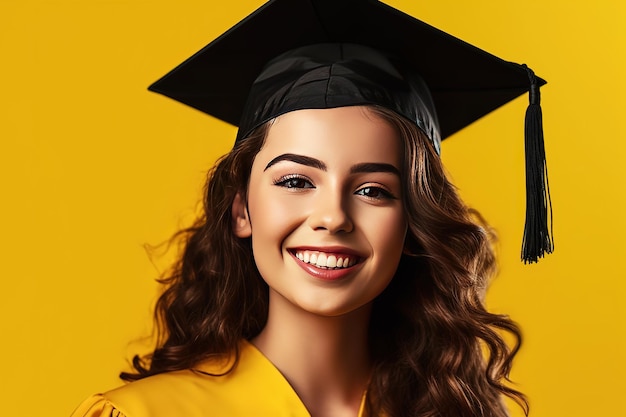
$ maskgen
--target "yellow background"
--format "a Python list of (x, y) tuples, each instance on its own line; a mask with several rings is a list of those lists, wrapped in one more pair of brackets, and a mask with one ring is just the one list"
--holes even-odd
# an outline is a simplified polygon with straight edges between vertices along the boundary
[[(182, 105), (146, 91), (146, 86), (261, 4), (261, 0), (212, 1), (208, 0), (0, 0), (0, 149), (2, 294), (0, 304), (1, 414), (8, 416), (66, 416), (86, 395), (118, 385), (117, 375), (150, 329), (150, 310), (158, 289), (153, 281), (164, 262), (151, 263), (142, 245), (162, 242), (194, 216), (205, 172), (219, 155), (230, 149), (235, 129)], [(463, 194), (496, 227), (500, 235), (501, 272), (487, 299), (492, 310), (509, 313), (524, 326), (525, 343), (512, 377), (530, 397), (532, 416), (626, 416), (625, 392), (626, 298), (625, 142), (626, 2), (617, 0), (433, 1), (387, 0), (392, 5), (506, 59), (527, 63), (550, 83), (542, 89), (545, 133), (555, 218), (556, 253), (537, 265), (525, 266), (518, 261), (524, 213), (522, 125), (527, 98), (519, 98), (444, 143), (444, 161)]]

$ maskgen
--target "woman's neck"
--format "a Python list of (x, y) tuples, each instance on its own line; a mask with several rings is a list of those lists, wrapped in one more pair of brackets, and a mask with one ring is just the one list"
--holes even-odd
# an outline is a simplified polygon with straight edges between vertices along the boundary
[(277, 294), (271, 292), (268, 319), (265, 329), (251, 342), (271, 361), (290, 383), (313, 417), (328, 416), (356, 416), (369, 379), (371, 365), (367, 341), (371, 306), (367, 305), (345, 315), (330, 317), (316, 315), (298, 308)]

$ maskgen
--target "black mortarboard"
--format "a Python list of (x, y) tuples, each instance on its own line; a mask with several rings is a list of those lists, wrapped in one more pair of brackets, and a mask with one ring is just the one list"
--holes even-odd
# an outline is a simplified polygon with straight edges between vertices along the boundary
[(548, 228), (550, 204), (539, 102), (539, 86), (546, 83), (525, 66), (505, 61), (376, 0), (271, 0), (152, 85), (151, 89), (239, 127), (238, 140), (244, 139), (251, 130), (270, 119), (292, 110), (307, 108), (326, 108), (365, 104), (382, 105), (415, 122), (429, 137), (438, 152), (440, 141), (511, 100), (529, 91), (531, 103), (526, 118), (527, 211), (522, 257), (525, 262), (534, 262), (554, 248)]

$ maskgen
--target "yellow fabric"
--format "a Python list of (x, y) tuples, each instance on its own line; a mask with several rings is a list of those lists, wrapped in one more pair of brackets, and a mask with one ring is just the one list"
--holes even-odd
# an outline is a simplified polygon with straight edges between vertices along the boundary
[[(228, 364), (224, 363), (206, 362), (191, 370), (171, 372), (148, 377), (102, 394), (97, 394), (84, 401), (74, 412), (71, 417), (243, 417), (259, 416), (286, 417), (311, 417), (298, 396), (284, 377), (264, 355), (248, 342), (242, 342), (240, 360), (233, 372), (223, 376), (209, 376), (204, 373), (215, 374), (223, 373)], [(363, 403), (358, 416), (363, 416)]]

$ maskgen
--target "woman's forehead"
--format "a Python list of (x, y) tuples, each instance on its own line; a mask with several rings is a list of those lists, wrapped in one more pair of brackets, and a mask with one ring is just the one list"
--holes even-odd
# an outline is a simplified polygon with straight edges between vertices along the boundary
[(331, 163), (385, 162), (401, 168), (401, 141), (395, 128), (387, 121), (364, 106), (351, 106), (328, 109), (312, 109), (293, 111), (277, 117), (271, 124), (263, 147), (259, 153), (259, 157), (267, 162), (278, 155), (286, 153), (307, 155)]

